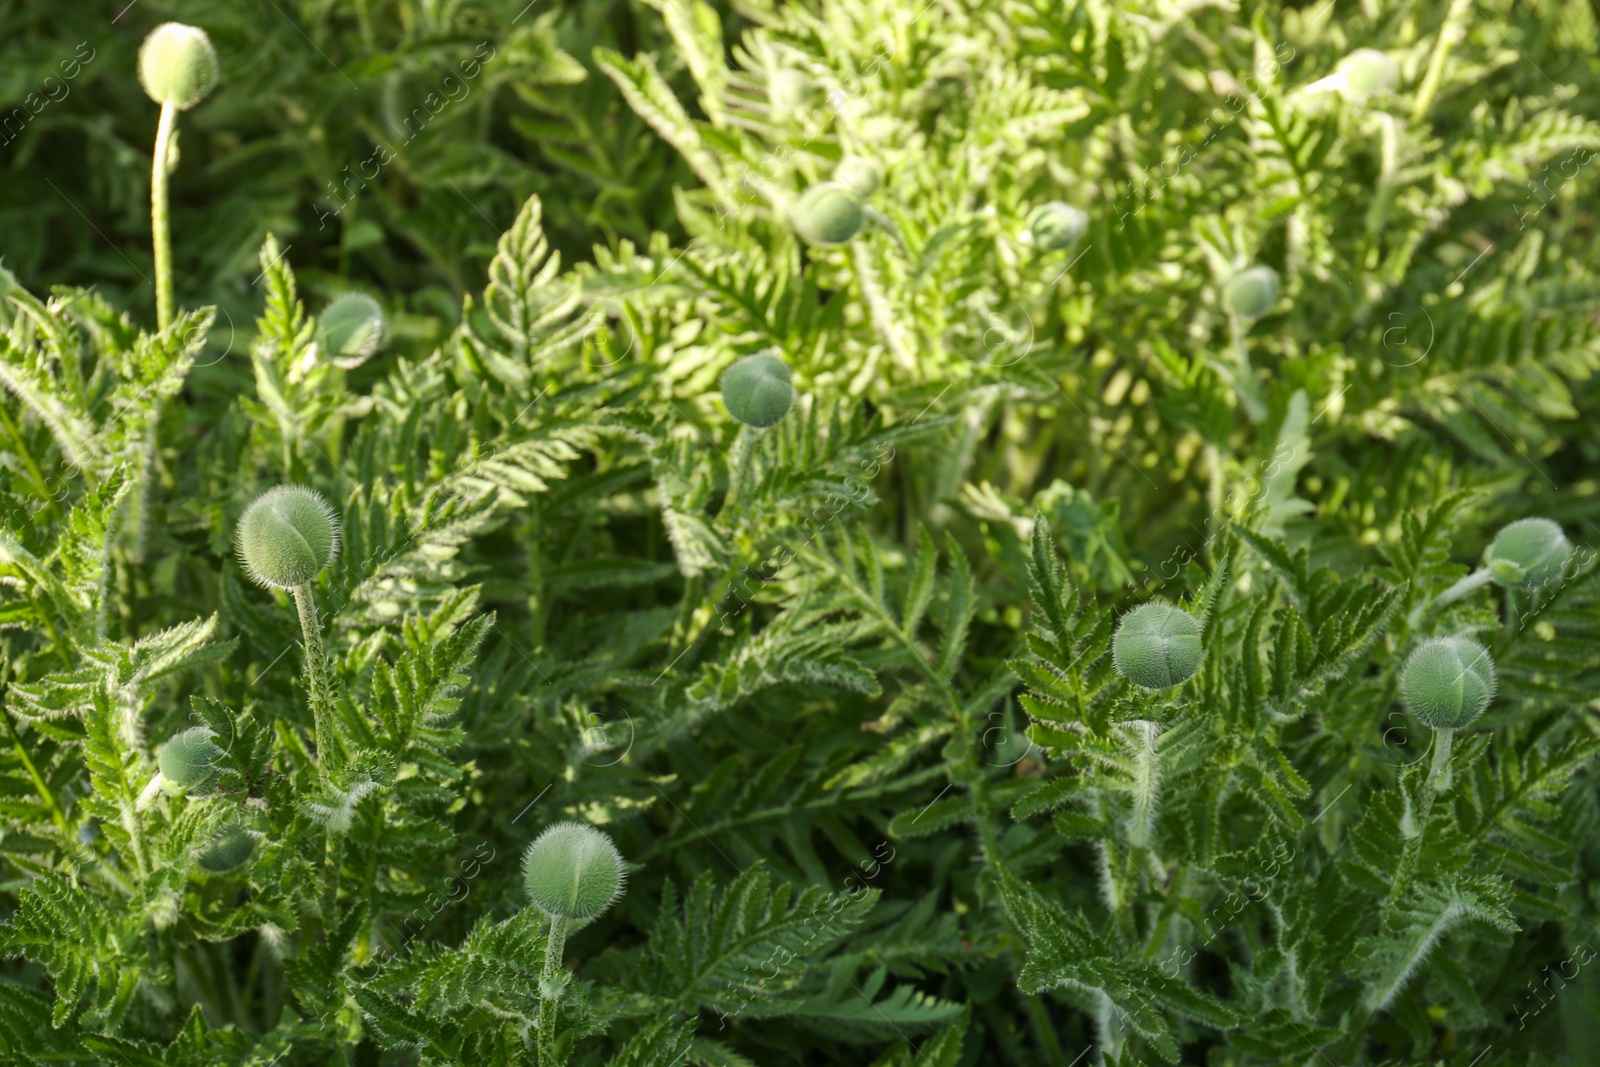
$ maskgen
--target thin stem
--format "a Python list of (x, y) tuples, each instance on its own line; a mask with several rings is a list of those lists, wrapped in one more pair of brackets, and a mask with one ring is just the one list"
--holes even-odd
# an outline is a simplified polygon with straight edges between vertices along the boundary
[(168, 185), (169, 159), (177, 112), (176, 106), (170, 102), (163, 103), (154, 150), (151, 193), (154, 266), (156, 275), (157, 323), (159, 330), (165, 331), (172, 321), (173, 307), (170, 233), (168, 225)]
[(1492, 576), (1487, 568), (1481, 568), (1459, 580), (1431, 601), (1417, 606), (1407, 621), (1414, 626), (1426, 615), (1436, 611), (1464, 597), (1492, 580)]
[(729, 478), (728, 488), (723, 507), (724, 512), (729, 511), (737, 504), (739, 496), (757, 439), (757, 432), (748, 426), (741, 425), (727, 459)]
[(1462, 35), (1461, 23), (1470, 5), (1470, 0), (1453, 0), (1440, 29), (1426, 74), (1415, 99), (1412, 111), (1412, 119), (1419, 121), (1426, 117), (1441, 82), (1448, 56), (1457, 38)]
[(537, 1024), (538, 1064), (542, 1067), (555, 1067), (557, 1051), (554, 1034), (557, 1015), (557, 1005), (562, 991), (554, 985), (562, 969), (562, 961), (569, 920), (562, 916), (552, 916), (540, 985), (541, 1000)]
[(1229, 315), (1230, 329), (1236, 365), (1235, 369), (1237, 392), (1251, 422), (1258, 423), (1265, 421), (1267, 410), (1258, 386), (1249, 357), (1246, 336), (1247, 331), (1241, 327), (1240, 318), (1236, 315)]
[(307, 583), (292, 590), (302, 628), (309, 701), (313, 713), (318, 763), (326, 774), (333, 759), (332, 744), (331, 702), (320, 626), (311, 585)]

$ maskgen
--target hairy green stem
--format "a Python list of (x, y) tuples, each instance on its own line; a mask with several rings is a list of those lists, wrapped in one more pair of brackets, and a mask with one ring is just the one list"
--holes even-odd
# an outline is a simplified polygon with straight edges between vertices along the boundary
[(172, 275), (170, 236), (168, 221), (168, 177), (172, 138), (176, 121), (177, 107), (169, 102), (162, 105), (153, 158), (151, 196), (153, 243), (158, 329), (164, 331), (171, 323), (173, 315)]
[(302, 630), (309, 703), (312, 709), (318, 762), (326, 776), (333, 758), (333, 735), (331, 717), (331, 695), (328, 688), (326, 661), (312, 587), (308, 583), (293, 589), (292, 594), (295, 601)]
[(1459, 580), (1432, 600), (1418, 605), (1413, 610), (1408, 618), (1408, 623), (1413, 626), (1417, 625), (1423, 618), (1465, 596), (1491, 581), (1492, 576), (1486, 568), (1481, 568)]
[(1434, 751), (1427, 788), (1436, 794), (1447, 791), (1451, 784), (1451, 773), (1449, 764), (1453, 739), (1454, 730), (1450, 728), (1437, 728), (1435, 732), (1435, 742)]
[(540, 985), (541, 1000), (537, 1023), (538, 1067), (555, 1067), (557, 1051), (555, 1037), (557, 1006), (562, 991), (554, 985), (562, 969), (562, 961), (569, 920), (562, 916), (552, 916)]

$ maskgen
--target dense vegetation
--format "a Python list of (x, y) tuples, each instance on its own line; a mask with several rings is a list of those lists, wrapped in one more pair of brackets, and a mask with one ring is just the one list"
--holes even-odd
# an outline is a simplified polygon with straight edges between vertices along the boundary
[(773, 1065), (1587, 1063), (1600, 1036), (1595, 756), (1599, 753), (1600, 284), (1591, 163), (1600, 146), (1600, 20), (1579, 0), (1221, 3), (1012, 0), (563, 0), (190, 0), (65, 4), (0, 2), (0, 657), (0, 1049), (7, 1064)]

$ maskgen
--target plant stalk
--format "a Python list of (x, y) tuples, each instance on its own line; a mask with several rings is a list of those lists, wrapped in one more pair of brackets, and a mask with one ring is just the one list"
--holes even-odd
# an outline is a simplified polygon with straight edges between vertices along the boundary
[(1454, 729), (1449, 728), (1437, 728), (1435, 732), (1435, 741), (1434, 752), (1426, 788), (1436, 794), (1448, 791), (1451, 784), (1451, 772), (1449, 764), (1452, 746)]
[(171, 143), (176, 121), (177, 107), (169, 101), (162, 106), (153, 156), (151, 193), (153, 242), (158, 330), (165, 331), (171, 323), (173, 315), (173, 301), (170, 235), (168, 221), (168, 180)]
[(313, 714), (318, 763), (326, 776), (333, 758), (332, 745), (331, 700), (328, 686), (326, 664), (320, 625), (311, 585), (307, 583), (292, 590), (302, 630), (309, 701)]
[(552, 916), (540, 983), (541, 1000), (537, 1023), (538, 1067), (556, 1067), (556, 1054), (555, 1031), (558, 1001), (562, 992), (553, 985), (562, 969), (564, 946), (568, 931), (569, 920), (563, 916)]
[(1441, 82), (1448, 57), (1457, 37), (1461, 35), (1461, 24), (1470, 6), (1470, 0), (1453, 0), (1441, 26), (1426, 74), (1415, 99), (1412, 111), (1412, 119), (1419, 122), (1427, 115)]

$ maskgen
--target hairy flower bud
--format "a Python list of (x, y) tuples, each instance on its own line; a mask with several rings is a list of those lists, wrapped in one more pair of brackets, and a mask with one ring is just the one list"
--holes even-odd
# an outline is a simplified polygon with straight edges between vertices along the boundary
[(527, 849), (524, 859), (524, 882), (532, 903), (547, 915), (580, 921), (591, 919), (606, 911), (622, 894), (626, 880), (621, 855), (608, 835), (588, 825), (575, 822), (562, 822), (549, 827)]
[(1088, 228), (1089, 219), (1086, 213), (1077, 207), (1057, 201), (1051, 201), (1037, 207), (1030, 213), (1027, 225), (1030, 238), (1034, 245), (1042, 250), (1053, 251), (1071, 246), (1081, 238)]
[(1140, 606), (1123, 616), (1113, 639), (1113, 662), (1117, 671), (1135, 685), (1152, 690), (1163, 689), (1181, 684), (1197, 673), (1203, 657), (1200, 624), (1193, 616), (1168, 603), (1154, 601)]
[(1401, 675), (1401, 691), (1407, 706), (1426, 725), (1435, 729), (1463, 729), (1476, 721), (1492, 700), (1496, 687), (1495, 668), (1487, 650), (1476, 641), (1461, 637), (1443, 637), (1429, 640), (1419, 645), (1406, 662)]
[(245, 864), (255, 852), (256, 838), (246, 827), (236, 824), (223, 830), (208, 848), (200, 854), (197, 860), (199, 866), (206, 871), (219, 874), (233, 871)]
[(1253, 266), (1234, 275), (1224, 286), (1222, 296), (1224, 305), (1229, 312), (1241, 319), (1252, 320), (1262, 317), (1269, 313), (1276, 302), (1280, 291), (1280, 280), (1276, 271), (1267, 266)]
[(836, 245), (848, 241), (860, 231), (864, 221), (862, 199), (846, 186), (830, 182), (813, 186), (805, 191), (794, 206), (792, 217), (795, 229), (808, 244), (823, 246)]
[(877, 164), (870, 160), (861, 157), (849, 156), (842, 160), (833, 173), (833, 181), (851, 190), (862, 198), (869, 198), (880, 188), (882, 181), (882, 173)]
[(318, 318), (317, 341), (326, 356), (334, 365), (347, 369), (358, 367), (374, 354), (386, 340), (387, 328), (381, 306), (372, 297), (359, 293), (346, 293), (331, 301)]
[(158, 765), (167, 790), (174, 795), (204, 790), (215, 782), (219, 775), (213, 762), (223, 751), (212, 742), (213, 734), (207, 727), (197, 726), (181, 732), (169, 739), (158, 754)]
[(216, 82), (218, 69), (217, 56), (207, 34), (199, 28), (175, 22), (168, 22), (157, 27), (146, 38), (139, 52), (139, 78), (146, 92), (158, 104), (172, 104), (181, 111), (192, 108), (208, 95)]
[(724, 403), (731, 415), (739, 421), (755, 428), (765, 428), (774, 425), (782, 419), (791, 406), (794, 393), (789, 366), (776, 354), (769, 351), (746, 356), (734, 363), (724, 374), (721, 384)]
[(1338, 71), (1343, 76), (1342, 91), (1346, 98), (1355, 101), (1362, 101), (1375, 94), (1392, 92), (1399, 82), (1399, 69), (1393, 59), (1383, 52), (1369, 48), (1359, 48), (1348, 55), (1338, 64)]
[(1542, 518), (1529, 518), (1512, 522), (1499, 531), (1485, 553), (1484, 561), (1494, 581), (1504, 586), (1532, 587), (1544, 583), (1559, 573), (1571, 557), (1572, 547), (1558, 523)]
[(299, 486), (278, 486), (258, 497), (245, 512), (237, 529), (236, 548), (247, 575), (264, 586), (282, 589), (293, 589), (311, 582), (331, 561), (337, 552), (339, 540), (339, 522), (332, 509), (319, 493)]

